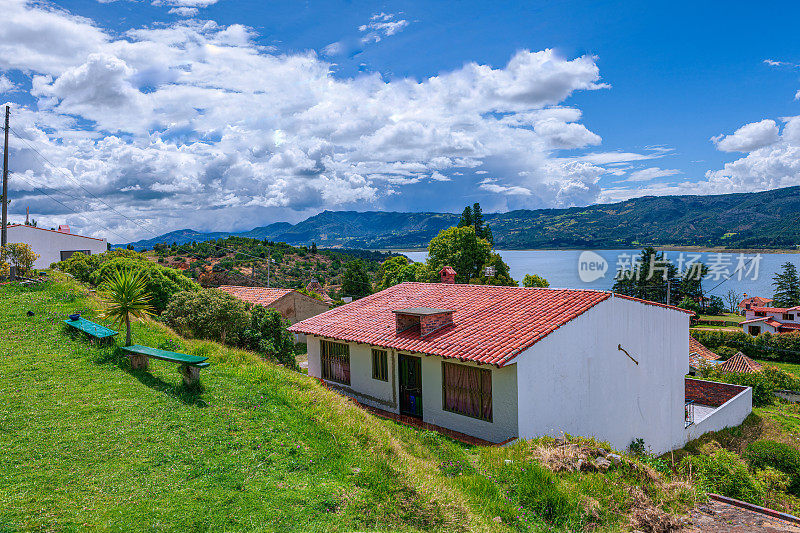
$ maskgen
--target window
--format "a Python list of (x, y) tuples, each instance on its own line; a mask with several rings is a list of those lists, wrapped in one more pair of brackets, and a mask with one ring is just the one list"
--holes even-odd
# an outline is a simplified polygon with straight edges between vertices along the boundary
[(70, 258), (73, 254), (77, 253), (81, 253), (85, 255), (91, 255), (91, 251), (89, 250), (72, 250), (68, 251), (60, 251), (60, 261), (64, 261)]
[(482, 369), (458, 364), (443, 362), (442, 374), (443, 388), (443, 408), (448, 411), (492, 422), (492, 374), (490, 370)]
[(750, 335), (756, 336), (760, 334), (760, 327), (758, 326), (749, 326), (749, 331)]
[(794, 320), (794, 314), (784, 313), (783, 316), (783, 320)]
[(387, 352), (384, 350), (372, 349), (372, 375), (373, 379), (384, 381), (388, 381), (388, 373)]
[(349, 345), (347, 344), (321, 340), (321, 356), (322, 378), (324, 379), (348, 385), (350, 384), (350, 368)]
[(766, 316), (764, 311), (756, 311), (755, 314), (755, 316), (762, 317)]

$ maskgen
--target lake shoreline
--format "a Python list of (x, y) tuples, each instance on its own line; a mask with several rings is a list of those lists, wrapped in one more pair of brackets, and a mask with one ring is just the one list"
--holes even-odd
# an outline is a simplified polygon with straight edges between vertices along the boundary
[[(735, 248), (713, 247), (691, 246), (653, 246), (658, 251), (694, 252), (707, 253), (713, 253), (778, 254), (800, 254), (800, 249), (774, 249), (752, 248)], [(632, 247), (610, 248), (557, 248), (527, 248), (523, 249), (503, 248), (494, 248), (493, 251), (513, 251), (517, 252), (526, 251), (566, 251), (621, 250), (628, 250)], [(378, 251), (395, 253), (414, 252), (427, 252), (427, 248), (421, 247), (422, 248), (375, 249)], [(632, 248), (644, 249), (645, 246)]]

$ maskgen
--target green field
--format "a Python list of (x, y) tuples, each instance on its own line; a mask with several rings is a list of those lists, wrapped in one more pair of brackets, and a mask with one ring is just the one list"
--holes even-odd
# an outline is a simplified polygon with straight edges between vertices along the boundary
[[(460, 445), (436, 433), (415, 430), (373, 417), (305, 376), (263, 361), (253, 354), (207, 342), (182, 339), (154, 321), (134, 325), (134, 342), (156, 347), (166, 339), (175, 339), (186, 353), (208, 356), (213, 365), (201, 373), (202, 390), (185, 390), (175, 365), (153, 361), (149, 372), (133, 372), (114, 346), (92, 347), (84, 337), (66, 332), (62, 321), (66, 314), (82, 310), (87, 317), (95, 316), (95, 296), (74, 281), (63, 278), (30, 289), (11, 284), (0, 285), (0, 415), (0, 531), (556, 531), (577, 530), (616, 531), (627, 525), (633, 508), (645, 501), (655, 510), (684, 511), (694, 504), (695, 493), (686, 486), (673, 487), (632, 459), (607, 472), (554, 473), (538, 464), (541, 454), (549, 454), (548, 441), (530, 441), (506, 448), (485, 448)], [(628, 492), (633, 485), (641, 486), (646, 496), (631, 500)], [(600, 444), (589, 442), (580, 449), (593, 450)]]

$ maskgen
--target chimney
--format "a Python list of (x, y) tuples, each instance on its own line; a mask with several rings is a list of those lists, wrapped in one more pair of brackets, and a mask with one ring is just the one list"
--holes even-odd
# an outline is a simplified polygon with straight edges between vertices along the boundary
[(433, 308), (419, 307), (420, 308), (399, 309), (393, 311), (396, 318), (396, 332), (397, 334), (415, 327), (419, 329), (419, 337), (425, 337), (442, 328), (453, 325), (454, 322), (453, 317), (454, 311), (450, 309), (437, 309)]
[(455, 284), (455, 280), (456, 272), (451, 266), (444, 266), (439, 272), (441, 280), (441, 283), (451, 284)]
[(69, 234), (70, 232), (70, 228), (68, 225), (64, 224), (58, 226), (58, 232)]

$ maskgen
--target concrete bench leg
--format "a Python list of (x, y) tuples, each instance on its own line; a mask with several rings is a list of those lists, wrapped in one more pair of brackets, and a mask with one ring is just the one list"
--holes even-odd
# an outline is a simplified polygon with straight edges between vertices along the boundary
[(196, 366), (184, 364), (180, 366), (180, 370), (183, 380), (184, 384), (188, 386), (193, 386), (197, 385), (199, 381), (199, 377), (200, 369)]
[(148, 370), (149, 366), (149, 358), (145, 355), (131, 355), (129, 357), (131, 364), (133, 370)]

